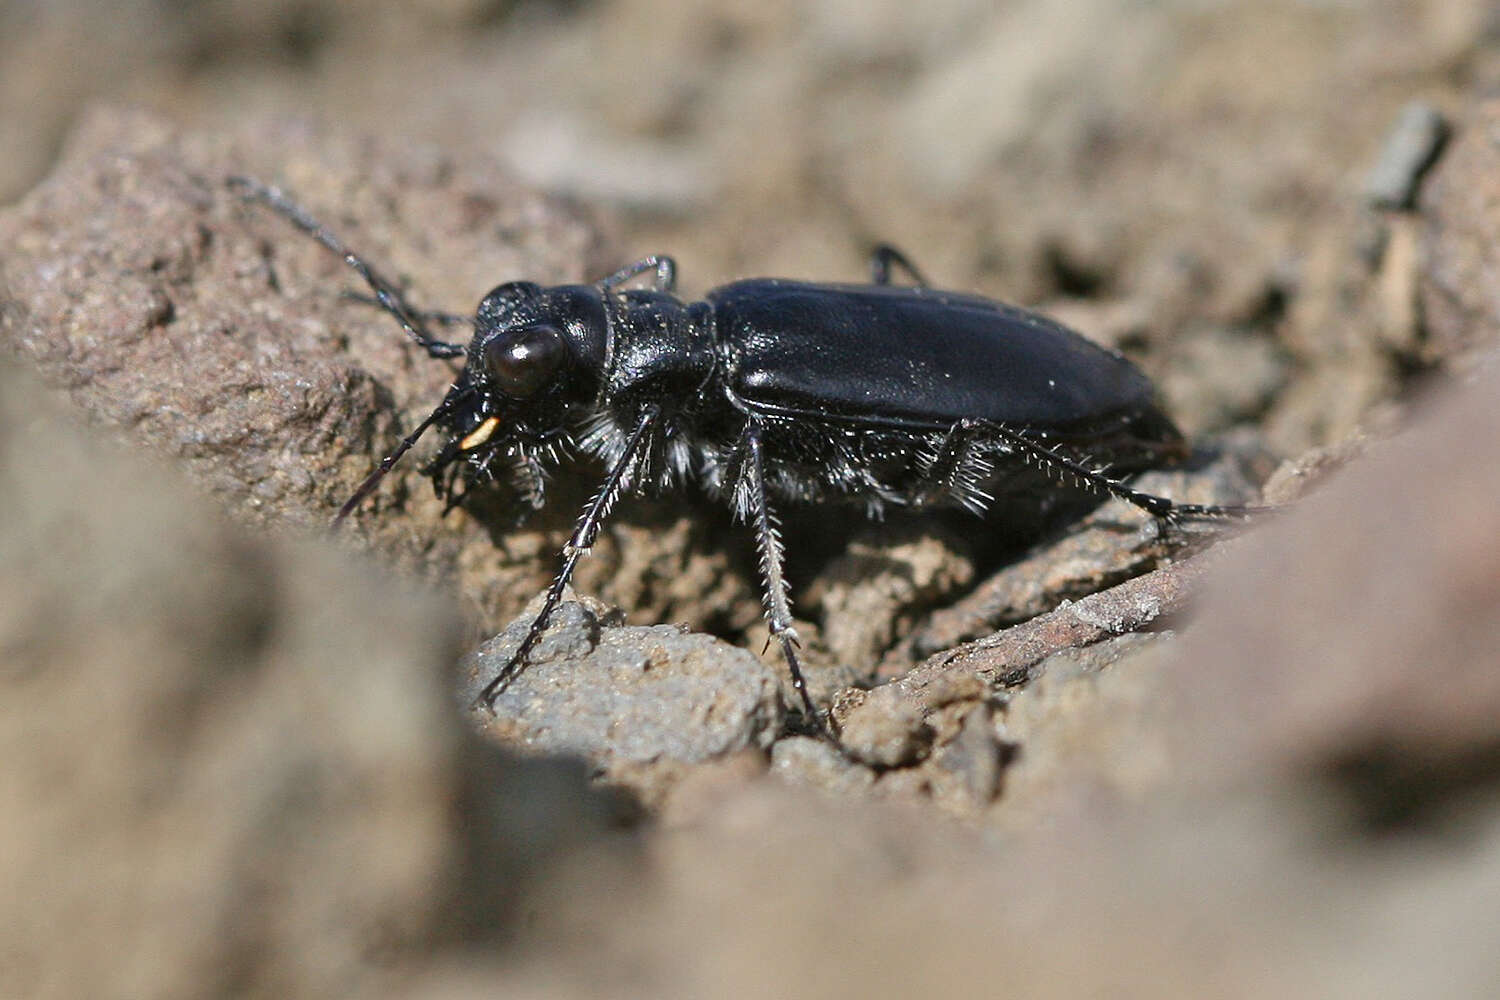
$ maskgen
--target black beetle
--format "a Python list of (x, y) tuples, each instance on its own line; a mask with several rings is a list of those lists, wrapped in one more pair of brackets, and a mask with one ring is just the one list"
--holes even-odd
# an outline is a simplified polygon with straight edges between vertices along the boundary
[[(904, 256), (888, 246), (874, 251), (871, 284), (818, 284), (772, 279), (743, 280), (713, 289), (698, 303), (675, 298), (675, 262), (668, 256), (647, 257), (595, 283), (544, 287), (526, 281), (501, 284), (484, 297), (472, 318), (412, 310), (399, 291), (278, 189), (238, 176), (227, 183), (242, 196), (265, 203), (346, 260), (413, 340), (435, 358), (466, 357), (464, 369), (440, 403), (361, 484), (334, 519), (343, 520), (430, 426), (439, 425), (449, 438), (428, 468), (452, 506), (457, 475), (469, 486), (494, 479), (499, 465), (533, 506), (543, 503), (543, 469), (573, 444), (605, 461), (608, 474), (581, 514), (543, 606), (514, 655), (479, 696), (488, 707), (527, 660), (579, 560), (622, 493), (696, 482), (712, 496), (728, 497), (737, 518), (751, 523), (759, 547), (768, 627), (780, 644), (808, 720), (823, 729), (799, 667), (773, 499), (799, 503), (852, 501), (876, 516), (886, 506), (958, 505), (980, 513), (1028, 465), (1072, 478), (1083, 488), (1125, 499), (1162, 521), (1245, 516), (1252, 508), (1182, 504), (1133, 490), (1096, 462), (1103, 457), (1117, 470), (1150, 467), (1182, 443), (1178, 431), (1156, 405), (1152, 383), (1125, 358), (1040, 315), (973, 295), (934, 290)], [(473, 325), (468, 345), (439, 341), (423, 323), (430, 318)], [(913, 285), (891, 283), (896, 266), (908, 273)], [(651, 288), (625, 287), (643, 274), (652, 276)]]

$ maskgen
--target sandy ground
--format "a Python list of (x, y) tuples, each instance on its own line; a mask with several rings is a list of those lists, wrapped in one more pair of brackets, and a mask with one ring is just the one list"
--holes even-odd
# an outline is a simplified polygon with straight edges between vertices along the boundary
[[(0, 996), (673, 996), (736, 995), (1482, 996), (1500, 990), (1490, 928), (1500, 897), (1499, 409), (1500, 257), (1500, 50), (1485, 3), (812, 3), (282, 3), (0, 5), (0, 339), (7, 345), (0, 400), (0, 679)], [(857, 281), (873, 243), (896, 242), (937, 282), (1041, 309), (1136, 360), (1197, 449), (1187, 466), (1141, 476), (1137, 486), (1198, 503), (1264, 498), (1289, 508), (1248, 531), (1161, 533), (1120, 502), (1058, 527), (928, 517), (861, 526), (844, 511), (789, 512), (788, 543), (809, 679), (843, 730), (845, 754), (787, 725), (794, 699), (765, 640), (752, 545), (720, 506), (686, 493), (624, 502), (497, 717), (466, 710), (467, 696), (509, 655), (600, 468), (571, 462), (524, 524), (503, 494), (447, 514), (414, 463), (401, 465), (335, 539), (323, 530), (334, 509), (440, 396), (454, 370), (418, 356), (380, 312), (340, 295), (356, 282), (336, 258), (224, 187), (236, 172), (283, 184), (424, 306), (464, 312), (501, 280), (591, 280), (649, 252), (676, 256), (687, 296), (751, 274)]]

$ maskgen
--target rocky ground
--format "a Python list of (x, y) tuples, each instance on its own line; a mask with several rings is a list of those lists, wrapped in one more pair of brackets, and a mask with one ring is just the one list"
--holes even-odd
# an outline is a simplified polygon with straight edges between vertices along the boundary
[[(1500, 47), (1483, 3), (1066, 5), (725, 3), (672, 12), (642, 3), (213, 6), (127, 8), (106, 38), (80, 5), (2, 7), (4, 128), (17, 138), (0, 180), (14, 200), (0, 211), (0, 506), (1, 704), (0, 994), (23, 996), (911, 995), (1485, 995), (1500, 987), (1489, 928), (1500, 894), (1500, 385), (1496, 381), (1500, 144)], [(426, 306), (464, 311), (498, 281), (593, 279), (649, 251), (676, 254), (690, 293), (751, 272), (852, 279), (874, 240), (898, 241), (937, 281), (1040, 307), (1138, 360), (1200, 449), (1185, 467), (1141, 476), (1139, 487), (1200, 503), (1263, 497), (1287, 509), (1248, 531), (1168, 533), (1115, 501), (1021, 546), (985, 522), (902, 520), (854, 527), (842, 512), (804, 511), (787, 526), (809, 677), (841, 727), (846, 754), (789, 728), (783, 666), (765, 645), (752, 547), (724, 510), (690, 495), (624, 502), (534, 656), (491, 717), (466, 704), (515, 644), (599, 469), (583, 461), (550, 484), (548, 508), (522, 522), (502, 496), (449, 513), (409, 461), (332, 537), (326, 522), (380, 458), (431, 409), (454, 372), (410, 349), (337, 258), (224, 186), (232, 173), (279, 182)], [(58, 53), (98, 52), (87, 79)]]

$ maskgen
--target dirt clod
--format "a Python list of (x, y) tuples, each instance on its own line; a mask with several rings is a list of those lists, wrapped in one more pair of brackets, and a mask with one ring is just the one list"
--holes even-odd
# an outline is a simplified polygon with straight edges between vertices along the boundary
[(890, 685), (871, 690), (855, 705), (850, 708), (840, 721), (840, 742), (847, 751), (862, 762), (879, 767), (896, 767), (913, 763), (925, 749), (930, 739), (921, 710)]
[[(558, 607), (527, 665), (497, 697), (493, 718), (483, 706), (473, 711), (485, 730), (505, 742), (544, 752), (582, 754), (607, 771), (615, 762), (646, 763), (662, 760), (694, 764), (749, 748), (766, 748), (780, 729), (782, 711), (776, 674), (745, 650), (671, 626), (636, 627), (619, 625), (618, 614), (598, 604), (567, 601)], [(471, 702), (509, 659), (530, 626), (533, 612), (524, 614), (467, 659), (462, 670), (464, 696)]]

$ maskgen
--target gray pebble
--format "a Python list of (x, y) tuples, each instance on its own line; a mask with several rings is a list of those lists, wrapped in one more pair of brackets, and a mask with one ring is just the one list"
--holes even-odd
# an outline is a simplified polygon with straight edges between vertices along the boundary
[(957, 737), (937, 749), (924, 771), (929, 779), (933, 798), (950, 811), (963, 814), (981, 811), (993, 801), (999, 792), (1003, 767), (1002, 749), (996, 738), (992, 708), (982, 703), (971, 707), (964, 716)]
[(861, 793), (869, 789), (876, 783), (874, 772), (849, 760), (827, 742), (812, 737), (798, 736), (777, 741), (772, 750), (770, 771), (778, 777), (839, 794)]
[(1439, 111), (1423, 101), (1411, 101), (1403, 107), (1385, 140), (1376, 163), (1367, 176), (1364, 187), (1365, 198), (1373, 207), (1404, 210), (1412, 208), (1421, 177), (1435, 161), (1448, 134), (1447, 123)]
[[(670, 760), (688, 763), (703, 761), (750, 747), (766, 748), (780, 728), (783, 713), (775, 673), (748, 652), (705, 635), (686, 633), (674, 626), (629, 627), (611, 625), (602, 608), (567, 601), (559, 606), (528, 663), (496, 701), (494, 716), (481, 707), (474, 710), (487, 732), (503, 740), (543, 751), (583, 754), (602, 766)], [(461, 675), (464, 697), (470, 702), (503, 665), (524, 636), (534, 611), (528, 611), (464, 661)]]
[(913, 763), (926, 749), (932, 735), (925, 725), (921, 708), (893, 687), (885, 686), (871, 690), (842, 720), (840, 739), (845, 749), (860, 761), (879, 767), (895, 767)]

